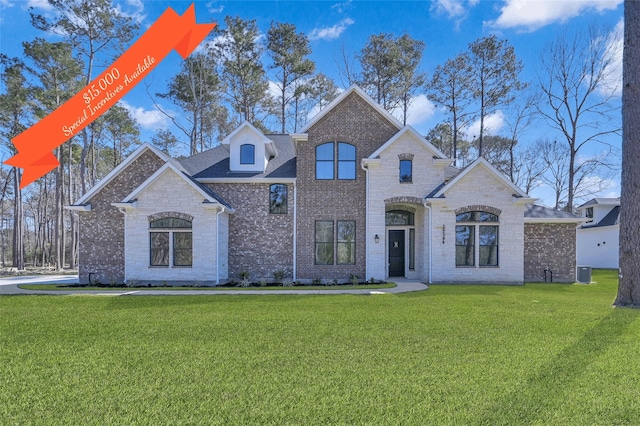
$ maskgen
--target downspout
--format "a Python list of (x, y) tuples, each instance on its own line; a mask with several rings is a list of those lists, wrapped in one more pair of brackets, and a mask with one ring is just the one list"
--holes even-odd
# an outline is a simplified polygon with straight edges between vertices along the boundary
[(366, 179), (366, 197), (365, 201), (366, 203), (365, 207), (366, 211), (365, 218), (365, 251), (366, 255), (365, 264), (365, 280), (368, 281), (370, 277), (369, 276), (369, 263), (370, 257), (368, 251), (369, 251), (368, 244), (368, 240), (370, 236), (369, 229), (369, 176), (368, 171), (370, 170), (364, 165), (366, 164), (361, 163), (361, 168), (365, 171)]
[(432, 250), (433, 246), (432, 229), (432, 210), (431, 205), (430, 207), (426, 201), (423, 206), (428, 209), (429, 219), (429, 250), (428, 254), (429, 258), (428, 262), (429, 266), (428, 284), (432, 284)]
[[(127, 218), (126, 209), (122, 207), (118, 207), (119, 212), (123, 214), (124, 220), (123, 219), (124, 224), (124, 228), (123, 237), (124, 246), (123, 273), (124, 273), (123, 280), (126, 285), (127, 278), (127, 270), (126, 266), (128, 257), (127, 254), (128, 249), (127, 242)], [(91, 285), (91, 278), (89, 275), (89, 285)]]
[(296, 282), (297, 280), (297, 187), (296, 182), (293, 183), (294, 189), (294, 207), (293, 230), (293, 281)]
[(223, 205), (220, 210), (217, 212), (216, 217), (216, 285), (220, 284), (219, 272), (220, 264), (219, 245), (220, 247), (219, 241), (220, 237), (219, 222), (219, 217), (224, 211), (225, 213), (225, 208)]

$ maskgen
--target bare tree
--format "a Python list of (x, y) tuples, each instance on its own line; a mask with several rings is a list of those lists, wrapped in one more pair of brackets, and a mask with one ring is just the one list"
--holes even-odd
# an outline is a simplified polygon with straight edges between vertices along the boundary
[(607, 137), (620, 134), (619, 99), (611, 85), (613, 72), (615, 72), (616, 44), (612, 44), (604, 32), (593, 27), (586, 33), (580, 33), (571, 38), (565, 35), (557, 38), (541, 54), (541, 73), (539, 77), (539, 86), (545, 99), (538, 107), (538, 111), (552, 127), (560, 133), (560, 140), (564, 145), (568, 155), (566, 210), (572, 212), (576, 195), (578, 164), (578, 154), (586, 147), (595, 144), (600, 144), (608, 150), (614, 149), (607, 141)]
[[(281, 133), (285, 133), (287, 129), (288, 108), (294, 103), (304, 80), (312, 76), (315, 69), (315, 63), (307, 57), (312, 53), (307, 36), (302, 33), (296, 33), (295, 25), (288, 23), (272, 23), (267, 35), (267, 48), (273, 62), (270, 68), (275, 70), (276, 84), (279, 91), (278, 100), (279, 108), (278, 114), (281, 126)], [(295, 128), (296, 119), (294, 110), (294, 126), (289, 127)]]
[(515, 93), (522, 88), (522, 84), (519, 80), (519, 74), (523, 66), (520, 60), (516, 58), (514, 49), (507, 40), (500, 40), (494, 34), (477, 40), (469, 45), (468, 61), (471, 73), (470, 83), (473, 97), (478, 103), (480, 124), (478, 140), (478, 156), (484, 156), (483, 147), (485, 128), (485, 118), (493, 112), (500, 108), (510, 104), (515, 99)]
[(512, 181), (521, 188), (528, 194), (534, 189), (540, 186), (543, 182), (542, 178), (548, 167), (546, 162), (540, 154), (539, 144), (543, 142), (540, 141), (526, 146), (516, 151), (512, 170), (513, 176)]
[(356, 74), (354, 68), (353, 59), (346, 52), (344, 44), (340, 47), (340, 57), (335, 59), (335, 61), (338, 73), (338, 77), (343, 88), (344, 87), (348, 87), (356, 82)]
[[(110, 61), (121, 53), (124, 48), (123, 44), (130, 41), (138, 27), (131, 17), (125, 16), (114, 9), (111, 0), (47, 0), (53, 12), (42, 15), (31, 14), (32, 26), (48, 33), (58, 34), (70, 43), (74, 50), (82, 56), (85, 62), (85, 70), (84, 79), (86, 85), (93, 79), (94, 67), (99, 66), (96, 62), (101, 55), (105, 60)], [(90, 125), (80, 132), (83, 142), (80, 160), (80, 174), (82, 194), (86, 193), (86, 165), (90, 151), (94, 150), (95, 138), (91, 131), (94, 126)], [(95, 182), (96, 178), (93, 174), (90, 181)]]
[(640, 137), (640, 80), (640, 2), (632, 0), (626, 0), (624, 4), (624, 20), (623, 89), (622, 118), (623, 122), (621, 206), (620, 219), (620, 265), (618, 291), (614, 306), (640, 307), (640, 245), (640, 230), (638, 226), (640, 219)]
[[(0, 134), (4, 143), (12, 153), (16, 153), (15, 148), (10, 140), (25, 130), (30, 123), (31, 116), (29, 105), (30, 92), (26, 83), (24, 63), (16, 58), (10, 59), (4, 56), (0, 56), (0, 63), (3, 67), (2, 79), (6, 92), (0, 96)], [(11, 179), (13, 183), (13, 221), (12, 256), (13, 266), (19, 269), (24, 269), (25, 264), (24, 245), (24, 219), (23, 194), (19, 184), (21, 180), (21, 173), (19, 168), (13, 167), (11, 171)]]
[[(535, 107), (539, 99), (536, 95), (526, 95), (521, 98), (515, 100), (510, 109), (512, 113), (505, 123), (508, 133), (508, 137), (510, 141), (508, 149), (509, 160), (506, 173), (512, 182), (517, 183), (516, 173), (518, 168), (517, 149), (519, 140), (524, 136), (524, 132), (532, 125), (536, 118)], [(523, 152), (526, 153), (526, 149), (524, 149)]]
[(429, 92), (427, 96), (434, 103), (445, 108), (450, 116), (449, 122), (451, 127), (452, 149), (452, 157), (456, 162), (458, 155), (458, 141), (462, 131), (471, 121), (471, 117), (470, 106), (472, 102), (472, 94), (469, 84), (470, 75), (471, 71), (467, 54), (460, 54), (453, 59), (449, 59), (445, 64), (436, 68), (428, 85)]
[(568, 176), (567, 161), (568, 153), (561, 144), (556, 141), (543, 140), (539, 142), (536, 147), (539, 154), (547, 171), (542, 176), (543, 181), (551, 188), (554, 194), (554, 209), (559, 210), (566, 206), (566, 196), (568, 184)]
[[(567, 208), (569, 190), (570, 186), (569, 161), (570, 154), (561, 142), (545, 140), (536, 144), (535, 148), (547, 169), (541, 178), (554, 191), (555, 199), (555, 209), (560, 210), (572, 211)], [(585, 200), (606, 189), (614, 172), (614, 167), (605, 153), (588, 157), (580, 157), (576, 162), (573, 177), (573, 194), (576, 200)]]

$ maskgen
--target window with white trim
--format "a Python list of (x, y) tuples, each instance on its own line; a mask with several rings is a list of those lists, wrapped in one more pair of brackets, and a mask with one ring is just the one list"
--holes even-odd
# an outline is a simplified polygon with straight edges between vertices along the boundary
[(244, 144), (240, 146), (240, 164), (247, 165), (251, 164), (255, 164), (255, 146), (252, 144)]
[(492, 213), (481, 211), (471, 211), (456, 215), (455, 240), (455, 258), (457, 267), (473, 267), (477, 265), (481, 267), (491, 267), (499, 266), (498, 252), (499, 242), (499, 233), (498, 216)]
[(150, 247), (150, 266), (157, 267), (191, 267), (193, 254), (192, 233), (192, 221), (176, 217), (166, 217), (150, 221), (149, 225)]

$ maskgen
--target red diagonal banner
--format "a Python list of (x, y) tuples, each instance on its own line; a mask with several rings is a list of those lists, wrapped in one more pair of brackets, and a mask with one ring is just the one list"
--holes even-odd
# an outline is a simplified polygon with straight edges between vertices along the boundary
[(59, 163), (51, 151), (75, 135), (109, 109), (138, 83), (160, 62), (174, 49), (184, 58), (188, 57), (217, 24), (196, 24), (194, 3), (181, 17), (169, 7), (152, 26), (120, 57), (99, 76), (78, 93), (50, 114), (28, 129), (11, 140), (19, 153), (4, 162), (12, 166), (23, 168), (24, 172), (20, 186), (22, 188), (54, 169)]

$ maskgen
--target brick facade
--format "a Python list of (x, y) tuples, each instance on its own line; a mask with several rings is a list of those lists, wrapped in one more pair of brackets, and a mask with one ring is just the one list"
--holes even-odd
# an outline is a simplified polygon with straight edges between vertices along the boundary
[[(126, 215), (110, 203), (120, 203), (165, 163), (166, 158), (144, 145), (116, 175), (87, 200), (83, 198), (80, 203), (90, 203), (92, 211), (80, 211), (80, 282), (121, 282), (126, 279), (145, 281), (197, 281), (208, 283), (240, 278), (242, 272), (248, 272), (252, 281), (273, 280), (274, 271), (283, 270), (286, 276), (303, 282), (318, 279), (348, 281), (353, 274), (362, 279), (386, 279), (389, 275), (390, 253), (394, 252), (394, 242), (405, 241), (405, 277), (426, 282), (515, 283), (544, 280), (544, 268), (553, 270), (554, 281), (575, 281), (576, 236), (575, 223), (547, 221), (550, 216), (526, 216), (541, 222), (525, 223), (525, 204), (532, 201), (481, 159), (445, 183), (446, 169), (451, 162), (409, 127), (401, 130), (399, 123), (372, 105), (370, 99), (359, 90), (351, 90), (342, 95), (339, 102), (320, 114), (303, 135), (295, 135), (295, 143), (288, 135), (250, 135), (256, 144), (267, 144), (274, 152), (264, 169), (233, 171), (229, 147), (221, 146), (189, 158), (179, 166), (172, 162), (155, 179), (136, 192), (136, 206), (126, 205)], [(498, 266), (456, 265), (456, 214), (476, 210), (490, 212), (498, 216), (498, 261)], [(193, 226), (193, 266), (150, 266), (149, 219), (165, 215), (190, 218)], [(333, 221), (333, 258), (330, 265), (316, 265), (316, 221)], [(338, 221), (355, 221), (355, 264), (338, 264)], [(316, 147), (326, 143), (334, 143), (334, 180), (316, 179)], [(355, 147), (355, 179), (338, 179), (338, 142)], [(288, 191), (286, 213), (270, 214), (270, 188), (271, 184), (286, 184)], [(413, 212), (414, 222), (386, 226), (385, 215), (390, 210)], [(401, 179), (399, 167), (402, 160), (411, 160), (411, 179)], [(393, 275), (401, 275), (401, 254), (394, 257)], [(231, 214), (221, 208), (226, 202), (235, 212)]]
[[(514, 202), (513, 192), (506, 184), (484, 167), (478, 165), (446, 192), (445, 197), (442, 201), (434, 202), (432, 207), (433, 217), (433, 237), (431, 241), (433, 245), (433, 281), (441, 283), (456, 282), (522, 284), (524, 280), (523, 264), (524, 218), (524, 206)], [(481, 267), (476, 261), (475, 266), (456, 266), (455, 252), (456, 248), (456, 215), (465, 212), (478, 210), (498, 214), (498, 222), (487, 223), (498, 225), (498, 266), (489, 266)], [(476, 237), (476, 244), (480, 241)], [(474, 226), (480, 226), (479, 222)]]
[(146, 150), (89, 200), (91, 207), (91, 211), (79, 211), (79, 277), (80, 283), (89, 283), (90, 273), (92, 282), (110, 283), (112, 281), (121, 283), (124, 279), (125, 252), (124, 247), (124, 215), (110, 203), (121, 201), (163, 165), (164, 161), (150, 150)]
[[(198, 282), (204, 285), (212, 285), (227, 278), (227, 269), (228, 259), (224, 256), (227, 242), (224, 238), (226, 224), (220, 220), (229, 214), (221, 211), (222, 205), (211, 203), (203, 203), (203, 194), (192, 186), (180, 173), (170, 169), (166, 169), (138, 194), (135, 208), (127, 208), (125, 215), (125, 268), (127, 281), (134, 280), (141, 284), (150, 283), (154, 284), (167, 283)], [(192, 222), (192, 266), (150, 266), (150, 238), (149, 221), (162, 217), (175, 217), (184, 219)], [(220, 256), (216, 252), (216, 248), (221, 251)]]
[(553, 273), (553, 282), (575, 282), (576, 276), (576, 223), (525, 223), (524, 228), (525, 239), (524, 244), (524, 265), (525, 281), (544, 282), (544, 269), (550, 269)]
[(233, 184), (207, 184), (211, 189), (228, 203), (236, 208), (235, 213), (229, 217), (229, 278), (238, 280), (241, 271), (249, 272), (251, 280), (256, 282), (262, 278), (269, 282), (273, 281), (273, 272), (277, 270), (284, 270), (286, 277), (293, 278), (293, 229), (294, 207), (294, 184), (288, 184), (288, 205), (286, 214), (269, 214), (269, 203), (270, 183), (235, 183)]
[[(400, 130), (356, 93), (350, 93), (343, 101), (312, 125), (308, 132), (308, 140), (297, 144), (297, 176), (298, 194), (297, 235), (297, 259), (298, 279), (324, 278), (346, 280), (353, 274), (364, 279), (366, 271), (366, 177), (360, 166), (361, 159), (369, 156)], [(315, 265), (315, 224), (317, 220), (334, 220), (334, 234), (336, 227), (335, 222), (341, 220), (352, 220), (356, 222), (356, 258), (355, 265), (337, 265), (335, 261), (333, 265)], [(326, 142), (344, 142), (356, 146), (356, 180), (315, 180), (315, 147)], [(334, 256), (336, 252), (334, 235)]]

